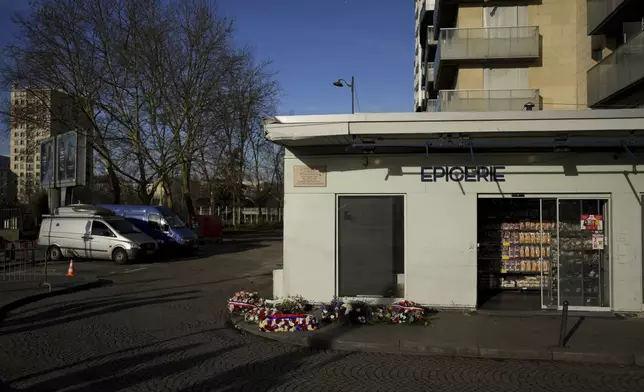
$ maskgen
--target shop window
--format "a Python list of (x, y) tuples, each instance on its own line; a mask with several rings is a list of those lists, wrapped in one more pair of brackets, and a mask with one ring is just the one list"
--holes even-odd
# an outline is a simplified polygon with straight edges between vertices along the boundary
[(338, 222), (338, 295), (342, 297), (371, 297), (400, 298), (404, 297), (404, 196), (340, 196), (338, 200), (337, 216)]
[(577, 308), (610, 308), (610, 270), (607, 229), (608, 199), (579, 199), (562, 197), (549, 199), (485, 199), (479, 199), (478, 208), (478, 306), (490, 309), (516, 310), (523, 309), (558, 309), (567, 301), (569, 306)]

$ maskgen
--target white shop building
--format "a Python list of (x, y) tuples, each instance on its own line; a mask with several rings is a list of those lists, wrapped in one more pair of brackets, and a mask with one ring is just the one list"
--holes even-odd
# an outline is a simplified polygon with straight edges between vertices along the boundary
[(644, 147), (644, 109), (627, 110), (443, 113), (368, 114), (276, 117), (265, 122), (266, 138), (285, 146), (284, 268), (274, 272), (274, 295), (301, 295), (312, 301), (329, 301), (334, 296), (369, 299), (385, 303), (403, 298), (436, 307), (518, 310), (558, 309), (567, 300), (572, 310), (643, 311), (643, 239)]

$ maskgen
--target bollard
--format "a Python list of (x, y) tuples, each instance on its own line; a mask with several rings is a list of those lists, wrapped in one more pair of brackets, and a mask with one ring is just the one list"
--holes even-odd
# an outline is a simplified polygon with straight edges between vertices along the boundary
[(564, 301), (563, 306), (561, 318), (561, 323), (559, 339), (559, 347), (563, 349), (565, 342), (565, 338), (567, 326), (568, 311), (568, 307), (569, 305), (568, 301)]

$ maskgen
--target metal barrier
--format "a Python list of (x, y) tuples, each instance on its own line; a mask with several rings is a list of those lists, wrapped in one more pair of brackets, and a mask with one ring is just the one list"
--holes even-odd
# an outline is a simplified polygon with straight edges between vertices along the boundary
[(569, 305), (568, 301), (564, 301), (563, 303), (563, 307), (561, 317), (561, 323), (559, 337), (559, 347), (562, 348), (565, 346), (566, 340), (567, 318), (568, 320), (568, 309)]
[(38, 248), (36, 241), (16, 241), (0, 244), (0, 283), (13, 282), (34, 282), (47, 283), (47, 269), (46, 250)]

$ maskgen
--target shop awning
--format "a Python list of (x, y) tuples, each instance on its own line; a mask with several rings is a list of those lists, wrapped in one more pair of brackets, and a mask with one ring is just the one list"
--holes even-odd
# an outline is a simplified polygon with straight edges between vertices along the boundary
[(437, 146), (442, 139), (459, 140), (463, 147), (493, 141), (505, 143), (509, 147), (523, 143), (551, 143), (557, 139), (572, 137), (577, 144), (583, 141), (628, 145), (644, 145), (644, 109), (563, 111), (478, 112), (396, 113), (375, 113), (336, 115), (281, 116), (265, 119), (264, 128), (267, 139), (287, 147), (346, 146), (362, 146), (367, 142), (377, 146), (408, 147)]

